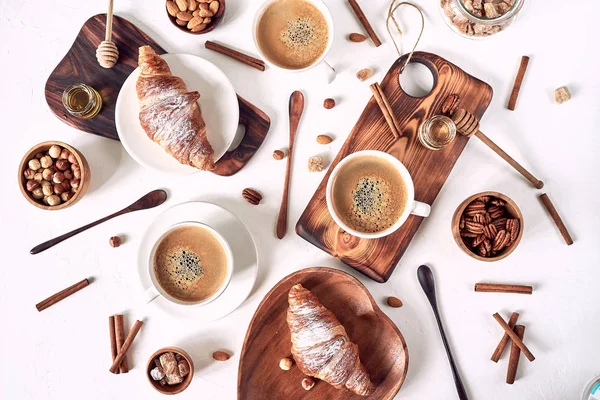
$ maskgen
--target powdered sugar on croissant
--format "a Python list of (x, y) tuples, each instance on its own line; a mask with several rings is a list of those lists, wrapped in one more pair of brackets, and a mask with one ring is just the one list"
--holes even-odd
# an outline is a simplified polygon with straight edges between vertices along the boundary
[(139, 59), (140, 75), (136, 84), (136, 89), (140, 105), (140, 123), (149, 137), (182, 164), (190, 165), (203, 170), (214, 170), (214, 152), (206, 136), (206, 127), (197, 102), (200, 97), (199, 92), (189, 92), (182, 79), (172, 75), (170, 68), (164, 59), (156, 54), (150, 46), (144, 46), (139, 48)]
[(331, 311), (324, 307), (314, 295), (299, 283), (291, 288), (288, 298), (289, 306), (287, 316), (288, 325), (290, 329), (292, 342), (292, 354), (298, 366), (304, 374), (320, 379), (332, 385), (338, 389), (344, 387), (359, 395), (366, 396), (374, 392), (374, 387), (365, 368), (360, 361), (358, 347), (349, 338), (344, 328)]

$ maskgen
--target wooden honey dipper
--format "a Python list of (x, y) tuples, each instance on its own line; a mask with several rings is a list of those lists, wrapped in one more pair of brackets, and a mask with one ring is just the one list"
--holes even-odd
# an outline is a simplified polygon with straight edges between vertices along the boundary
[(461, 135), (469, 137), (475, 135), (484, 143), (489, 147), (497, 154), (507, 162), (530, 182), (535, 188), (540, 189), (544, 187), (544, 182), (540, 181), (505, 152), (482, 132), (479, 129), (480, 124), (478, 119), (472, 114), (463, 109), (458, 109), (452, 116), (452, 120), (454, 121), (457, 130)]
[(96, 56), (99, 63), (103, 68), (112, 68), (116, 63), (119, 57), (119, 53), (115, 43), (111, 41), (112, 32), (113, 10), (113, 0), (109, 0), (108, 13), (107, 11), (106, 27), (105, 40), (101, 42), (96, 51)]

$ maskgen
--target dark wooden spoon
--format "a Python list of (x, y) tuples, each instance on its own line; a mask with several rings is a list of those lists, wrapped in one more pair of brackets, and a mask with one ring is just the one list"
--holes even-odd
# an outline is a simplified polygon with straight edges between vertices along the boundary
[(433, 310), (439, 330), (449, 361), (458, 395), (460, 400), (468, 400), (466, 392), (460, 377), (456, 366), (442, 325), (437, 306), (434, 277), (430, 268), (425, 265), (421, 265), (418, 269), (417, 274), (419, 282), (429, 301)]
[(96, 221), (43, 243), (30, 250), (30, 254), (37, 254), (44, 251), (53, 246), (86, 230), (118, 216), (126, 214), (131, 212), (153, 208), (162, 204), (167, 200), (167, 193), (163, 190), (155, 190), (148, 193), (129, 206), (115, 213)]
[(289, 106), (290, 135), (284, 188), (280, 209), (277, 221), (276, 234), (279, 239), (281, 239), (285, 236), (287, 228), (288, 202), (289, 186), (292, 162), (293, 147), (298, 126), (301, 117), (304, 109), (304, 95), (299, 91), (294, 91), (290, 97)]

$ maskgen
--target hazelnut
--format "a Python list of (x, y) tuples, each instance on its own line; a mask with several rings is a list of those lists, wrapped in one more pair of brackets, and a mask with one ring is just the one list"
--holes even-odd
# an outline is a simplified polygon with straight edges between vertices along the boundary
[(42, 182), (40, 182), (41, 187), (49, 186), (53, 186), (52, 185), (51, 181), (46, 180), (42, 180)]
[(53, 169), (47, 168), (43, 170), (42, 174), (43, 180), (48, 181), (52, 180), (54, 173)]
[(288, 357), (281, 359), (279, 365), (280, 369), (286, 371), (290, 370), (293, 364), (293, 361)]
[(75, 178), (78, 179), (82, 178), (81, 177), (81, 170), (79, 165), (73, 164), (72, 166), (71, 164), (71, 169)]
[(73, 193), (69, 191), (67, 192), (63, 192), (60, 197), (63, 202), (67, 202), (68, 201), (73, 197)]
[(33, 179), (39, 183), (43, 181), (43, 174), (40, 172), (36, 172)]
[(30, 180), (26, 182), (26, 187), (29, 192), (32, 192), (34, 189), (39, 188), (40, 185), (39, 182), (38, 182), (34, 180)]
[(55, 193), (52, 185), (48, 182), (48, 184), (46, 185), (42, 185), (42, 189), (44, 196), (49, 196)]
[(64, 188), (63, 188), (62, 184), (54, 184), (53, 189), (54, 193), (59, 195), (65, 192)]
[(115, 248), (119, 247), (122, 243), (122, 239), (118, 236), (114, 236), (109, 239), (109, 243), (111, 247)]
[(332, 98), (328, 98), (324, 100), (324, 108), (329, 109), (331, 109), (335, 107), (335, 100)]
[(65, 149), (62, 149), (61, 154), (60, 152), (59, 159), (69, 160), (68, 159), (69, 155), (71, 154), (69, 150)]
[(44, 153), (40, 152), (36, 153), (34, 157), (39, 160), (43, 157), (44, 157)]
[(61, 183), (63, 182), (65, 178), (63, 173), (59, 171), (57, 171), (53, 176), (53, 182), (56, 183)]
[(41, 164), (39, 160), (37, 159), (33, 159), (28, 162), (28, 164), (29, 168), (35, 171), (36, 171), (41, 168)]
[(44, 156), (39, 160), (42, 168), (49, 168), (51, 165), (52, 167), (53, 162), (52, 158), (49, 156)]
[(67, 180), (73, 179), (73, 174), (72, 170), (68, 169), (63, 172), (63, 173), (65, 177), (65, 179), (69, 179)]
[(273, 153), (273, 158), (276, 160), (283, 160), (281, 159), (285, 158), (285, 153), (281, 150), (275, 150)]
[(302, 386), (306, 391), (310, 390), (314, 387), (315, 383), (314, 379), (310, 377), (307, 377), (302, 380)]
[(48, 197), (49, 197), (48, 195), (44, 195), (43, 199), (43, 203), (47, 205), (48, 203)]
[(55, 159), (59, 157), (61, 152), (61, 148), (57, 145), (52, 145), (48, 151), (49, 156)]
[(29, 180), (34, 178), (36, 171), (33, 170), (28, 168), (24, 172), (24, 177)]
[(72, 163), (77, 163), (77, 159), (73, 153), (70, 153), (69, 157), (68, 155), (68, 162), (74, 164)]
[(55, 206), (60, 204), (61, 202), (61, 200), (59, 196), (55, 195), (51, 195), (47, 197), (47, 204), (51, 206)]
[(56, 168), (61, 171), (65, 171), (65, 170), (69, 169), (70, 165), (69, 161), (68, 161), (64, 159), (60, 159), (56, 161)]
[(44, 195), (43, 191), (41, 187), (40, 187), (33, 189), (32, 194), (33, 198), (39, 200), (43, 198), (44, 196)]
[(65, 179), (60, 185), (62, 186), (64, 192), (70, 191), (71, 190), (70, 181)]
[(76, 178), (74, 180), (73, 178), (70, 182), (71, 187), (75, 190), (76, 192), (80, 185), (80, 180)]

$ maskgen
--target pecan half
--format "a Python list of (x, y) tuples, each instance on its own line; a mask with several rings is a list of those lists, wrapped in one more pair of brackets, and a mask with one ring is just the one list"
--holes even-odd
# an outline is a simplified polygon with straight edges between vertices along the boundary
[(479, 234), (483, 233), (484, 229), (484, 228), (483, 224), (470, 221), (465, 221), (465, 227), (468, 231)]
[(262, 195), (254, 189), (247, 188), (242, 191), (242, 197), (251, 204), (256, 205), (258, 205), (262, 199)]

